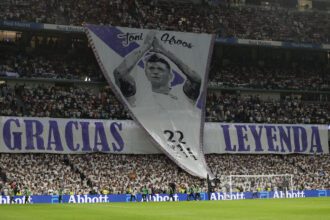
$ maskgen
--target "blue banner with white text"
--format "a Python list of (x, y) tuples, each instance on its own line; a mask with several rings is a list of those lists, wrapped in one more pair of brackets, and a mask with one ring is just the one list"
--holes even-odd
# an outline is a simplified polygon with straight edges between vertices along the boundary
[[(66, 203), (99, 203), (122, 202), (142, 202), (142, 197), (140, 194), (136, 195), (136, 198), (131, 199), (131, 195), (127, 194), (111, 194), (109, 195), (64, 195), (60, 199), (58, 195), (37, 195), (28, 197), (28, 201), (25, 203), (25, 196), (15, 196), (13, 200), (12, 204), (23, 204), (28, 203), (32, 204), (45, 203), (51, 204)], [(289, 199), (294, 198), (325, 197), (330, 197), (330, 190), (306, 190), (302, 191), (294, 190), (292, 191), (276, 191), (258, 192), (254, 193), (250, 192), (234, 193), (224, 193), (220, 192), (210, 193), (210, 199), (209, 198), (207, 193), (200, 193), (200, 200), (235, 200), (254, 199), (281, 199), (285, 198)], [(192, 201), (197, 199), (194, 194), (190, 196), (186, 194), (174, 194), (172, 197), (167, 194), (156, 194), (154, 195), (147, 195), (147, 201), (151, 202), (184, 201), (190, 200)], [(0, 196), (0, 205), (5, 204), (11, 204), (9, 196)]]

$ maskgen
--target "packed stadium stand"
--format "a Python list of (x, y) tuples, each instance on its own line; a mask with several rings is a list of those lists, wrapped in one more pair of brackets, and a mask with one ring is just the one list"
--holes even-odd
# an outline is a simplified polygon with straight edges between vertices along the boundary
[(232, 87), (237, 87), (261, 89), (270, 89), (315, 90), (329, 90), (329, 81), (327, 72), (328, 70), (315, 67), (305, 66), (300, 66), (295, 68), (275, 66), (271, 67), (249, 66), (239, 66), (239, 64), (231, 64), (231, 65), (215, 67), (212, 70), (210, 78), (210, 85), (218, 85)]
[(202, 32), (215, 33), (219, 36), (224, 37), (235, 37), (249, 39), (255, 39), (303, 42), (324, 43), (329, 43), (329, 13), (317, 11), (298, 12), (294, 10), (280, 7), (268, 7), (270, 8), (232, 6), (228, 4), (215, 6), (206, 4), (201, 5), (174, 1), (150, 1), (146, 0), (112, 1), (102, 0), (97, 2), (89, 0), (78, 1), (72, 0), (67, 1), (63, 0), (54, 0), (47, 4), (42, 1), (37, 0), (33, 1), (8, 1), (0, 15), (5, 20), (28, 21), (32, 22), (64, 24), (73, 25), (80, 25), (85, 22), (90, 23), (107, 24), (130, 27), (175, 30), (195, 32)]
[[(146, 185), (157, 193), (166, 192), (169, 184), (174, 181), (181, 190), (185, 190), (192, 185), (196, 184), (202, 186), (204, 193), (207, 189), (206, 182), (188, 174), (180, 169), (176, 165), (163, 155), (119, 155), (109, 154), (67, 155), (33, 154), (26, 155), (16, 154), (12, 155), (6, 154), (0, 154), (1, 167), (1, 175), (7, 184), (2, 183), (3, 193), (7, 193), (11, 183), (17, 184), (22, 190), (26, 185), (32, 190), (33, 194), (51, 194), (64, 186), (66, 193), (72, 192), (78, 194), (101, 193), (105, 190), (113, 194), (125, 193), (130, 186), (139, 190)], [(330, 177), (329, 155), (308, 156), (304, 155), (218, 155), (207, 155), (207, 161), (219, 180), (213, 190), (217, 192), (229, 192), (229, 182), (226, 176), (231, 175), (276, 174), (294, 174), (294, 189), (329, 189)], [(277, 182), (273, 180), (267, 180), (258, 187), (284, 188), (283, 182)], [(250, 191), (252, 187), (242, 189), (244, 182), (239, 182), (234, 191)]]
[[(0, 112), (2, 116), (16, 116), (66, 118), (114, 119), (131, 119), (130, 115), (123, 105), (114, 96), (109, 87), (105, 86), (92, 93), (85, 88), (57, 86), (46, 86), (39, 84), (34, 84), (35, 88), (22, 85), (17, 85), (13, 87), (3, 84), (1, 84), (0, 102), (2, 105)], [(329, 102), (312, 102), (306, 101), (296, 98), (287, 97), (278, 100), (270, 97), (264, 100), (257, 95), (245, 95), (222, 93), (211, 91), (207, 95), (206, 114), (206, 121), (215, 122), (272, 123), (276, 123), (293, 124), (297, 123), (306, 124), (327, 124), (330, 120), (329, 111), (330, 107)]]
[[(228, 2), (219, 4), (214, 1), (204, 1), (200, 4), (185, 3), (173, 1), (141, 0), (52, 0), (48, 1), (36, 0), (9, 0), (1, 2), (0, 20), (43, 23), (80, 26), (84, 23), (202, 33), (213, 33), (218, 38), (264, 40), (268, 42), (278, 41), (298, 43), (330, 44), (330, 13), (318, 10), (306, 10), (302, 11), (277, 5), (264, 7), (253, 5), (232, 4)], [(330, 49), (310, 48), (265, 47), (261, 45), (245, 45), (216, 42), (211, 63), (207, 96), (205, 121), (210, 122), (283, 124), (330, 124)], [(42, 30), (38, 31), (20, 27), (16, 29), (0, 26), (0, 116), (128, 120), (132, 119), (130, 114), (114, 95), (105, 80), (84, 34)], [(193, 185), (200, 185), (204, 192), (208, 190), (205, 181), (190, 175), (182, 170), (164, 155), (144, 155), (96, 154), (76, 155), (39, 154), (12, 154), (0, 153), (0, 190), (2, 195), (8, 195), (10, 189), (16, 188), (18, 192), (26, 186), (36, 195), (55, 194), (61, 187), (69, 194), (125, 193), (130, 186), (139, 190), (145, 185), (156, 192), (166, 192), (168, 185), (175, 181), (179, 192), (183, 192)], [(207, 164), (216, 176), (216, 181), (212, 191), (229, 192), (228, 175), (293, 174), (293, 189), (330, 189), (330, 155), (256, 155), (212, 154), (206, 156)], [(264, 188), (284, 188), (283, 181), (269, 180), (257, 186)], [(251, 191), (253, 187), (243, 181), (235, 185), (235, 191)]]

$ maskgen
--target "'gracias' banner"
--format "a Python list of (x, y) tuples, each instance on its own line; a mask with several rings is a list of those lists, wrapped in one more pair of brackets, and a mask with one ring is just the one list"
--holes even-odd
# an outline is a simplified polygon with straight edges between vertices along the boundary
[(208, 67), (213, 44), (214, 35), (176, 32), (103, 26), (87, 25), (86, 32), (97, 60), (106, 78), (114, 92), (130, 111), (134, 119), (146, 132), (152, 141), (167, 155), (182, 168), (193, 175), (205, 178), (210, 172), (204, 159), (202, 134), (204, 125), (204, 108)]
[[(133, 122), (129, 120), (121, 121), (97, 120), (60, 119), (42, 118), (26, 118), (0, 117), (0, 152), (7, 153), (41, 153), (74, 154), (98, 152), (128, 154), (158, 154), (162, 152), (157, 148), (149, 140), (146, 133)], [(265, 154), (288, 154), (292, 153), (311, 154), (329, 154), (328, 139), (328, 129), (326, 125), (303, 125), (245, 124), (206, 123), (204, 136), (205, 142), (205, 154), (213, 153), (222, 154), (226, 153)]]

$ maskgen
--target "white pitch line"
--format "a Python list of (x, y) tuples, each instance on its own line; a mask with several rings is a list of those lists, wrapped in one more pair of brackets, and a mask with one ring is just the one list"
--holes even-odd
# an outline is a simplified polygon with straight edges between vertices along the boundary
[(117, 205), (107, 204), (107, 206), (108, 206), (116, 208), (125, 208), (129, 209), (133, 207), (127, 206), (123, 206)]

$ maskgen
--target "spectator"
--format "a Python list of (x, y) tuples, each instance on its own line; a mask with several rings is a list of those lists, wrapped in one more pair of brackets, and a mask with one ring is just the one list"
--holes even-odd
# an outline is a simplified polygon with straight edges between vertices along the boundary
[(140, 28), (152, 28), (166, 30), (215, 33), (222, 37), (234, 37), (248, 39), (316, 43), (329, 43), (329, 29), (330, 21), (328, 13), (316, 11), (301, 12), (291, 9), (267, 7), (253, 7), (249, 6), (229, 7), (222, 5), (217, 6), (204, 4), (198, 5), (173, 1), (169, 1), (131, 0), (127, 1), (117, 0), (100, 0), (96, 2), (89, 0), (54, 0), (46, 3), (40, 0), (33, 0), (28, 2), (24, 1), (9, 1), (9, 4), (3, 4), (3, 9), (0, 13), (0, 16), (5, 20), (36, 22), (58, 24), (80, 25), (84, 22), (117, 26), (133, 27)]
[[(120, 193), (126, 193), (127, 188), (140, 189), (143, 185), (152, 188), (155, 193), (165, 192), (172, 181), (182, 190), (194, 185), (200, 186), (205, 193), (207, 189), (205, 181), (192, 176), (181, 170), (164, 155), (127, 155), (105, 154), (68, 155), (36, 154), (0, 154), (0, 167), (5, 171), (9, 181), (21, 183), (31, 189), (32, 194), (46, 194), (50, 192), (57, 194), (56, 190), (63, 186), (66, 192), (73, 192), (77, 194), (100, 193), (105, 190), (113, 194)], [(219, 181), (216, 186), (215, 191), (229, 192), (229, 175), (254, 175), (287, 174), (293, 175), (293, 189), (330, 189), (330, 174), (329, 155), (226, 155), (212, 154), (206, 156), (207, 162), (213, 173), (217, 175)], [(249, 180), (242, 178), (236, 178), (233, 187), (241, 191), (248, 191), (255, 187), (277, 189), (290, 188), (289, 179), (279, 178)], [(64, 161), (68, 156), (68, 164)]]

